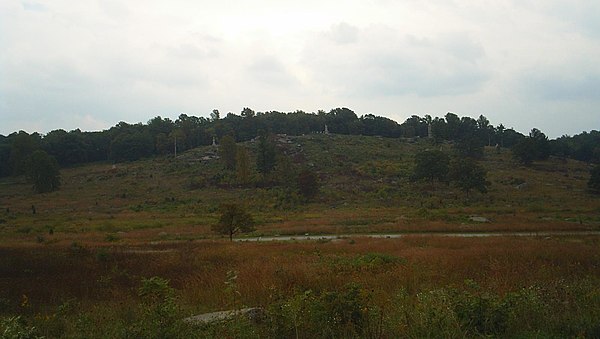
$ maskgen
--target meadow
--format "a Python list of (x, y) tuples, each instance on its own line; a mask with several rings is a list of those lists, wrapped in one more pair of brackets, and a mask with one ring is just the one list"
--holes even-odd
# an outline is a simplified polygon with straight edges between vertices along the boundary
[[(488, 171), (489, 193), (465, 193), (441, 183), (416, 183), (409, 180), (415, 152), (434, 147), (450, 151), (452, 146), (373, 137), (314, 135), (290, 138), (282, 147), (298, 166), (306, 166), (318, 173), (322, 189), (312, 202), (303, 203), (281, 187), (254, 187), (238, 185), (218, 160), (201, 160), (212, 151), (210, 146), (193, 149), (176, 158), (161, 157), (120, 164), (99, 163), (62, 169), (62, 189), (52, 193), (34, 194), (24, 178), (0, 179), (0, 326), (5, 332), (50, 337), (358, 337), (381, 338), (408, 337), (600, 337), (600, 236), (562, 236), (470, 238), (411, 236), (415, 232), (591, 231), (600, 229), (600, 199), (585, 191), (589, 168), (584, 162), (555, 158), (526, 167), (517, 164), (506, 149), (487, 148), (481, 164)], [(233, 242), (209, 230), (217, 220), (220, 202), (242, 202), (257, 220), (256, 232), (238, 236), (324, 234), (407, 233), (405, 237), (393, 239), (371, 239), (357, 236), (325, 241), (255, 243)], [(240, 317), (226, 322), (194, 327), (181, 321), (185, 316), (246, 306), (262, 307), (266, 314), (256, 323)], [(482, 216), (487, 222), (472, 222), (471, 216)], [(253, 153), (256, 145), (243, 144)]]

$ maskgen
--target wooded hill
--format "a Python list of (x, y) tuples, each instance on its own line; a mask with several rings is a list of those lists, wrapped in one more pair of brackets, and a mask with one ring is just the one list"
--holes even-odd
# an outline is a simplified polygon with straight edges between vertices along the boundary
[[(351, 109), (337, 108), (327, 112), (308, 113), (301, 111), (288, 113), (276, 112), (257, 112), (245, 107), (239, 116), (230, 112), (222, 118), (217, 110), (213, 111), (210, 119), (182, 114), (174, 121), (158, 116), (145, 123), (130, 124), (122, 122), (107, 130), (96, 132), (54, 130), (45, 135), (20, 131), (6, 136), (0, 135), (0, 176), (19, 175), (25, 173), (27, 159), (37, 150), (43, 150), (55, 158), (61, 167), (99, 161), (124, 162), (157, 155), (165, 155), (211, 144), (214, 138), (219, 142), (225, 135), (232, 135), (237, 143), (254, 139), (261, 131), (275, 134), (300, 135), (322, 133), (326, 124), (330, 133), (344, 135), (360, 135), (410, 139), (432, 137), (435, 142), (451, 141), (464, 145), (466, 151), (484, 146), (513, 147), (528, 137), (503, 125), (493, 126), (483, 114), (479, 118), (461, 117), (453, 113), (447, 113), (444, 118), (421, 117), (413, 115), (401, 124), (385, 117), (369, 114), (359, 117)], [(600, 131), (585, 132), (571, 137), (565, 136), (550, 141), (540, 130), (533, 129), (529, 137), (542, 140), (544, 150), (532, 159), (523, 159), (524, 163), (551, 155), (598, 163), (600, 159)], [(522, 151), (528, 154), (533, 154), (529, 146), (525, 145)]]

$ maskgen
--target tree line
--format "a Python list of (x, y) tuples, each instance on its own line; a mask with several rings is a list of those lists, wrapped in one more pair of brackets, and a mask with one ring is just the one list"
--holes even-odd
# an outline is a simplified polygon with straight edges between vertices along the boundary
[(594, 131), (549, 140), (541, 131), (535, 129), (527, 136), (503, 125), (493, 126), (483, 114), (477, 118), (461, 117), (453, 113), (448, 113), (443, 117), (419, 116), (413, 115), (400, 124), (389, 118), (367, 114), (358, 117), (355, 112), (347, 108), (336, 108), (327, 112), (320, 110), (314, 114), (300, 111), (286, 113), (274, 111), (257, 112), (245, 107), (239, 114), (229, 113), (223, 118), (218, 110), (213, 110), (209, 118), (181, 114), (175, 121), (158, 116), (145, 123), (132, 124), (120, 122), (109, 129), (97, 132), (54, 130), (44, 135), (19, 131), (6, 136), (0, 135), (0, 176), (5, 176), (26, 174), (31, 163), (31, 156), (37, 151), (44, 151), (61, 166), (65, 166), (100, 161), (124, 162), (152, 156), (171, 154), (211, 143), (214, 137), (220, 142), (223, 137), (231, 135), (237, 143), (256, 138), (261, 130), (276, 134), (298, 135), (323, 132), (326, 124), (330, 133), (340, 134), (377, 136), (412, 139), (430, 137), (436, 142), (454, 142), (461, 153), (476, 158), (482, 155), (483, 145), (513, 148), (516, 156), (522, 163), (527, 164), (534, 160), (542, 160), (551, 155), (561, 156), (594, 163), (600, 162), (600, 132)]

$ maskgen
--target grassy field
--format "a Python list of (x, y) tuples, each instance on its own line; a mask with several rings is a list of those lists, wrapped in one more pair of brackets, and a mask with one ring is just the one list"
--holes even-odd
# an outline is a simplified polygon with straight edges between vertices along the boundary
[[(472, 239), (414, 236), (392, 239), (351, 238), (329, 241), (257, 243), (233, 243), (209, 230), (218, 218), (217, 207), (222, 202), (242, 202), (258, 221), (255, 235), (505, 231), (600, 230), (600, 199), (584, 191), (590, 170), (585, 163), (553, 158), (528, 168), (517, 165), (507, 150), (487, 149), (481, 164), (488, 170), (489, 192), (465, 194), (450, 185), (414, 183), (409, 180), (416, 151), (436, 147), (451, 152), (451, 146), (373, 137), (311, 135), (292, 138), (283, 145), (295, 165), (316, 170), (322, 184), (321, 193), (309, 204), (290, 199), (282, 187), (249, 188), (235, 184), (234, 174), (224, 171), (218, 160), (201, 161), (211, 147), (190, 150), (176, 159), (158, 158), (115, 165), (102, 163), (62, 169), (62, 190), (46, 194), (34, 194), (24, 178), (0, 179), (0, 330), (50, 337), (400, 337), (600, 337), (600, 236), (539, 237), (525, 238), (501, 237)], [(195, 328), (180, 321), (189, 315), (244, 306), (261, 306), (267, 311), (259, 324), (242, 319)], [(489, 219), (482, 223), (470, 221), (472, 215)], [(256, 146), (249, 142), (244, 145), (253, 153)]]

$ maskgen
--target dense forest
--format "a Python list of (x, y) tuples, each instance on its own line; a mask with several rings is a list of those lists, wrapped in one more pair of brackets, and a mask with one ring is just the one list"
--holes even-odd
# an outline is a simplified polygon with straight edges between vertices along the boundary
[(593, 163), (600, 163), (600, 132), (594, 131), (549, 140), (541, 130), (533, 129), (527, 136), (501, 125), (493, 126), (483, 114), (477, 118), (461, 117), (453, 113), (447, 113), (444, 118), (413, 115), (401, 124), (388, 118), (369, 114), (359, 117), (349, 108), (335, 108), (328, 112), (309, 113), (298, 111), (288, 113), (276, 112), (255, 112), (249, 108), (244, 108), (239, 115), (231, 113), (222, 118), (218, 110), (214, 110), (209, 118), (181, 114), (175, 121), (158, 116), (145, 123), (129, 124), (122, 121), (107, 130), (96, 132), (54, 130), (45, 135), (37, 133), (29, 134), (23, 131), (13, 133), (7, 136), (0, 135), (0, 176), (20, 175), (26, 172), (28, 159), (36, 151), (41, 150), (54, 157), (60, 166), (65, 166), (100, 161), (124, 162), (156, 155), (163, 155), (211, 144), (214, 138), (218, 141), (226, 135), (232, 135), (237, 142), (253, 139), (262, 131), (275, 134), (298, 135), (323, 132), (326, 124), (329, 132), (339, 134), (377, 136), (412, 139), (431, 137), (434, 142), (454, 142), (459, 150), (468, 155), (477, 156), (474, 152), (486, 145), (512, 148), (516, 155), (522, 154), (521, 161), (526, 164), (534, 160), (544, 159), (551, 155), (570, 158)]

